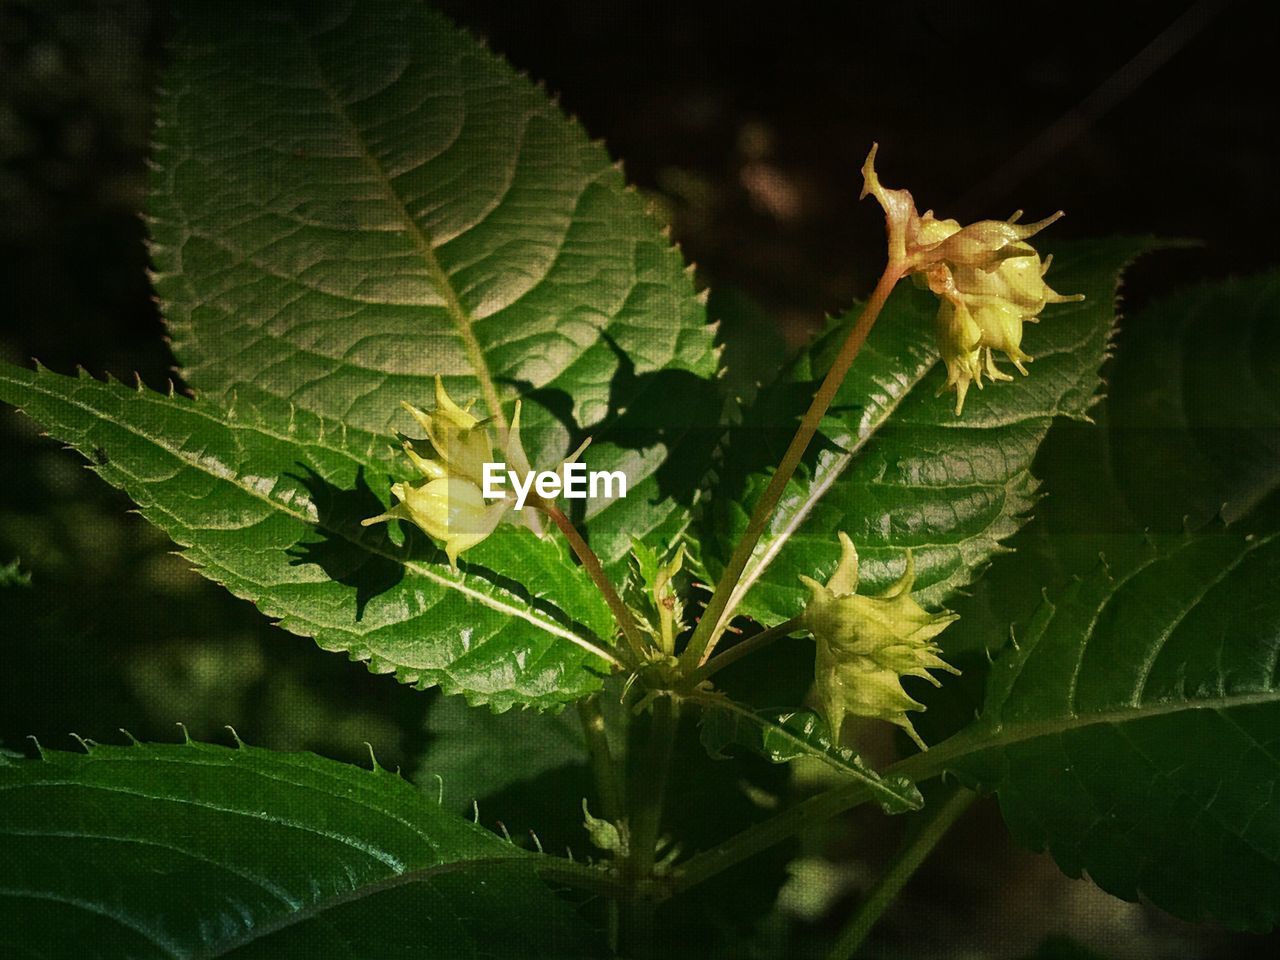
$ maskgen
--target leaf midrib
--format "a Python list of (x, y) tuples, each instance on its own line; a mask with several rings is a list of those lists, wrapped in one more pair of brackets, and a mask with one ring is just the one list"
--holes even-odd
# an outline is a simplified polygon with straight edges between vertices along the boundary
[[(299, 512), (243, 483), (239, 473), (223, 475), (212, 469), (208, 463), (175, 449), (144, 433), (129, 423), (116, 420), (107, 420), (112, 424), (163, 451), (180, 462), (218, 480), (232, 484), (239, 490), (304, 524), (337, 536), (364, 552), (390, 561), (447, 589), (453, 589), (500, 613), (522, 619), (547, 633), (569, 641), (609, 663), (617, 662), (612, 656), (582, 636), (553, 622), (541, 619), (530, 610), (512, 606), (491, 595), (442, 576), (429, 568), (386, 551), (379, 550), (339, 529), (323, 524), (318, 518), (314, 521), (304, 512)], [(72, 405), (95, 417), (101, 416), (97, 409), (70, 396), (63, 396), (47, 389), (33, 378), (25, 382), (0, 372), (0, 378), (27, 389), (38, 391), (51, 400)], [(211, 416), (192, 401), (176, 398), (174, 402), (187, 405), (181, 408), (228, 430), (259, 430), (255, 425), (227, 422)], [(185, 548), (204, 554), (203, 548), (194, 541), (182, 544)], [(357, 456), (342, 451), (354, 463), (362, 463)], [(284, 442), (269, 432), (260, 431), (263, 435), (279, 442)], [(127, 473), (120, 464), (113, 462), (110, 467)], [(146, 483), (134, 475), (134, 480)]]
[(719, 709), (735, 714), (750, 723), (766, 727), (774, 734), (788, 741), (808, 755), (823, 761), (833, 768), (862, 782), (870, 790), (881, 795), (893, 804), (906, 802), (904, 797), (892, 790), (882, 778), (841, 760), (828, 751), (815, 750), (814, 746), (780, 725), (769, 721), (741, 704), (726, 697), (699, 693), (695, 693), (687, 697), (706, 709)]
[(313, 72), (318, 88), (322, 92), (337, 117), (347, 128), (349, 140), (367, 164), (388, 202), (393, 206), (426, 267), (429, 279), (441, 296), (446, 312), (457, 331), (480, 386), (489, 415), (493, 417), (500, 430), (506, 432), (507, 422), (483, 352), (472, 328), (472, 319), (462, 304), (449, 276), (441, 264), (426, 230), (409, 213), (406, 202), (396, 189), (392, 178), (366, 141), (362, 132), (328, 80), (310, 38), (291, 14), (288, 20)]

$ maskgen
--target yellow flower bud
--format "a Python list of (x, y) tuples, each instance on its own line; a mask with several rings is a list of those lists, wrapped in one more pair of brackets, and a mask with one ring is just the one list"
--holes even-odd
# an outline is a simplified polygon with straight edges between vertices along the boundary
[(929, 670), (958, 671), (939, 657), (940, 648), (932, 640), (958, 617), (950, 613), (928, 613), (912, 598), (910, 590), (914, 580), (914, 564), (909, 551), (905, 573), (884, 593), (867, 596), (857, 594), (858, 564), (856, 549), (845, 533), (839, 533), (843, 557), (826, 585), (801, 576), (811, 595), (802, 620), (816, 640), (815, 685), (834, 740), (838, 741), (845, 716), (854, 715), (886, 720), (904, 729), (921, 748), (925, 748), (906, 713), (925, 709), (902, 689), (901, 676), (918, 676), (939, 685)]
[(405, 517), (436, 539), (443, 541), (450, 564), (455, 566), (458, 554), (483, 541), (494, 529), (509, 506), (503, 501), (488, 502), (484, 499), (480, 488), (463, 479), (448, 477), (429, 481), (424, 485), (394, 484), (391, 491), (401, 502)]
[[(456, 566), (457, 555), (488, 537), (507, 512), (515, 506), (515, 493), (509, 489), (504, 499), (488, 501), (483, 496), (485, 464), (494, 463), (494, 443), (490, 431), (492, 420), (479, 420), (470, 413), (471, 402), (464, 408), (453, 402), (438, 376), (435, 383), (435, 408), (428, 413), (404, 401), (402, 405), (427, 434), (426, 440), (403, 439), (403, 452), (422, 479), (411, 483), (395, 483), (391, 489), (398, 503), (384, 514), (361, 521), (365, 526), (394, 519), (408, 520), (444, 544), (451, 565)], [(520, 440), (521, 403), (517, 399), (510, 426), (499, 432), (505, 465), (524, 475), (530, 473), (530, 463)], [(544, 531), (536, 509), (546, 506), (540, 497), (526, 501), (535, 509), (521, 510), (518, 522), (539, 535)], [(588, 445), (587, 440), (560, 467), (574, 461)]]
[(484, 463), (493, 462), (493, 447), (487, 421), (479, 421), (465, 409), (458, 407), (449, 397), (443, 386), (441, 379), (437, 376), (435, 385), (436, 407), (428, 414), (405, 401), (402, 405), (425, 431), (439, 467), (424, 467), (423, 459), (416, 451), (409, 457), (426, 477), (429, 469), (439, 474), (464, 478), (478, 485), (482, 484)]
[(896, 266), (905, 274), (926, 279), (930, 289), (942, 299), (936, 320), (940, 352), (947, 369), (945, 388), (957, 392), (956, 415), (961, 414), (965, 396), (971, 382), (981, 388), (983, 375), (992, 381), (1013, 379), (995, 365), (994, 351), (1002, 351), (1022, 374), (1027, 374), (1024, 363), (1033, 359), (1021, 349), (1023, 323), (1034, 322), (1047, 304), (1083, 299), (1083, 295), (1060, 296), (1043, 281), (1052, 259), (1042, 260), (1027, 240), (1061, 217), (1061, 211), (1035, 223), (1020, 224), (1021, 210), (1005, 221), (986, 220), (963, 226), (954, 219), (938, 219), (931, 210), (920, 216), (909, 191), (884, 188), (874, 170), (875, 145), (863, 166), (864, 196), (873, 195), (885, 211), (891, 267)]

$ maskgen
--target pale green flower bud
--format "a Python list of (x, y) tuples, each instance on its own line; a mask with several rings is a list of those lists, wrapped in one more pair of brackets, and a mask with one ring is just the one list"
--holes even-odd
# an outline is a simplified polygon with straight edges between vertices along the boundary
[[(492, 441), (488, 429), (488, 421), (480, 421), (464, 409), (457, 406), (449, 397), (443, 386), (441, 379), (436, 377), (436, 407), (428, 414), (405, 401), (402, 405), (425, 431), (439, 468), (429, 467), (443, 475), (464, 478), (478, 485), (483, 484), (483, 464), (494, 461)], [(430, 476), (422, 462), (423, 458), (415, 451), (410, 458), (425, 476)]]
[(909, 551), (903, 575), (887, 591), (871, 596), (857, 595), (858, 563), (856, 550), (848, 537), (841, 532), (842, 560), (825, 586), (807, 577), (800, 577), (812, 594), (802, 620), (816, 640), (815, 685), (834, 740), (838, 740), (845, 716), (852, 715), (888, 720), (904, 729), (921, 748), (925, 748), (906, 714), (925, 708), (906, 693), (901, 684), (902, 676), (917, 676), (939, 684), (929, 671), (959, 672), (940, 658), (940, 649), (932, 639), (958, 618), (949, 612), (933, 614), (923, 609), (911, 596), (915, 568)]
[[(395, 483), (391, 489), (398, 503), (384, 514), (361, 521), (365, 526), (394, 519), (411, 521), (434, 538), (443, 541), (450, 564), (456, 567), (457, 555), (488, 537), (506, 513), (515, 506), (515, 493), (509, 490), (505, 499), (488, 501), (483, 496), (484, 466), (495, 461), (491, 420), (479, 420), (470, 413), (471, 403), (464, 408), (452, 402), (438, 376), (435, 383), (435, 408), (428, 413), (404, 401), (402, 405), (428, 435), (426, 440), (403, 439), (403, 452), (422, 479), (411, 483)], [(521, 402), (517, 399), (510, 426), (500, 432), (504, 463), (521, 474), (528, 474), (531, 466), (520, 439)], [(543, 527), (536, 511), (547, 506), (540, 498), (532, 497), (526, 502), (535, 509), (520, 510), (519, 522), (541, 536)], [(589, 439), (560, 466), (574, 461), (588, 445)]]
[(1061, 296), (1043, 281), (1052, 259), (1043, 261), (1027, 240), (1061, 217), (1061, 211), (1033, 224), (1020, 224), (1021, 210), (1005, 221), (986, 220), (963, 226), (954, 219), (938, 219), (931, 210), (920, 216), (909, 191), (884, 188), (874, 170), (875, 146), (863, 166), (864, 195), (874, 195), (884, 210), (889, 237), (889, 261), (917, 279), (923, 278), (942, 300), (937, 318), (940, 353), (948, 371), (945, 388), (957, 392), (956, 415), (960, 415), (971, 382), (982, 388), (984, 375), (992, 381), (1013, 379), (995, 365), (994, 351), (1002, 351), (1025, 376), (1025, 363), (1033, 359), (1021, 349), (1023, 323), (1034, 322), (1047, 304), (1083, 299), (1083, 295)]
[[(443, 542), (450, 564), (456, 566), (457, 555), (477, 544), (490, 535), (509, 506), (505, 501), (486, 502), (480, 488), (465, 479), (446, 477), (420, 485), (397, 483), (391, 489), (403, 509), (402, 517), (411, 521), (434, 538)], [(366, 524), (383, 518), (375, 518)]]

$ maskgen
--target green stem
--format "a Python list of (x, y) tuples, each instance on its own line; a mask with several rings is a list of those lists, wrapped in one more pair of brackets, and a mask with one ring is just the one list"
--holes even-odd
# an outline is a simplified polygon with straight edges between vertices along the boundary
[(764, 492), (755, 505), (745, 531), (723, 572), (681, 659), (688, 671), (706, 663), (733, 612), (730, 600), (767, 524), (836, 394), (890, 293), (903, 274), (904, 266), (892, 261), (885, 270), (819, 388), (799, 427)]
[(645, 642), (632, 614), (620, 597), (605, 571), (598, 557), (590, 547), (570, 519), (553, 503), (542, 501), (541, 508), (557, 525), (609, 606), (621, 632), (637, 657), (643, 662), (645, 651)]
[(679, 719), (678, 703), (670, 697), (659, 697), (654, 703), (648, 743), (642, 764), (631, 786), (630, 854), (625, 866), (624, 878), (631, 893), (626, 939), (638, 955), (645, 955), (651, 939), (653, 912), (657, 901), (647, 893), (652, 881), (671, 760)]
[[(615, 873), (597, 867), (575, 862), (564, 858), (547, 855), (539, 859), (535, 865), (538, 874), (544, 879), (570, 887), (612, 897), (619, 897), (625, 890), (621, 878)], [(527, 862), (522, 857), (520, 862)]]
[(882, 875), (838, 938), (826, 960), (852, 960), (881, 916), (941, 839), (977, 798), (977, 794), (961, 786), (944, 802), (935, 806), (931, 817), (900, 851), (887, 871)]
[(762, 851), (871, 798), (871, 790), (861, 781), (841, 786), (814, 796), (788, 808), (778, 815), (744, 830), (715, 847), (697, 854), (682, 864), (674, 881), (663, 890), (664, 897), (670, 897), (699, 884)]
[(608, 820), (616, 822), (623, 814), (623, 788), (607, 737), (605, 721), (597, 694), (577, 702), (578, 709), (583, 728), (603, 817)]
[(783, 623), (764, 630), (742, 641), (710, 660), (690, 675), (688, 679), (691, 685), (695, 685), (742, 658), (770, 644), (776, 640), (801, 630), (803, 617), (797, 616)]
[[(600, 706), (600, 699), (598, 694), (579, 701), (577, 705), (588, 749), (591, 766), (603, 817), (616, 823), (622, 818), (624, 807), (624, 790), (618, 767), (614, 760), (607, 736), (605, 719)], [(608, 938), (612, 950), (617, 951), (619, 926), (619, 890), (615, 890), (607, 904)]]

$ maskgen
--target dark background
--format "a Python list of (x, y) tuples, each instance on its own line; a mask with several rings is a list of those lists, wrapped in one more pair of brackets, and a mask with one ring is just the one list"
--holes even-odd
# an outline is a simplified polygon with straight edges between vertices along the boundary
[[(665, 210), (704, 283), (748, 295), (794, 343), (867, 289), (882, 265), (882, 222), (877, 207), (857, 202), (859, 166), (872, 140), (881, 142), (879, 169), (886, 184), (911, 187), (921, 206), (964, 220), (1067, 210), (1055, 237), (1148, 233), (1201, 240), (1204, 246), (1149, 257), (1133, 268), (1124, 293), (1129, 308), (1192, 279), (1250, 272), (1277, 263), (1274, 236), (1280, 223), (1274, 83), (1280, 13), (1263, 3), (995, 4), (928, 2), (776, 7), (754, 14), (739, 5), (487, 1), (444, 3), (453, 16), (551, 89)], [(230, 722), (250, 742), (360, 760), (370, 740), (384, 762), (412, 769), (425, 744), (429, 700), (266, 625), (257, 612), (191, 573), (160, 534), (126, 511), (128, 504), (10, 411), (0, 411), (0, 565), (18, 557), (33, 584), (0, 592), (0, 745), (19, 748), (28, 734), (62, 748), (69, 732), (112, 741), (123, 726), (141, 738), (173, 738), (175, 719), (208, 738)], [(148, 287), (142, 223), (152, 94), (164, 61), (168, 25), (161, 2), (0, 1), (0, 360), (89, 370), (164, 387), (172, 361)], [(912, 956), (1016, 957), (1033, 951), (1046, 934), (1069, 933), (1111, 957), (1247, 957), (1264, 951), (1264, 941), (1196, 929), (1062, 878), (1046, 858), (1010, 850), (994, 811), (983, 807), (958, 828), (883, 925), (887, 947), (915, 936)], [(857, 891), (873, 873), (863, 848), (849, 843), (826, 886)], [(847, 904), (839, 896), (812, 926), (815, 938), (836, 926)]]

